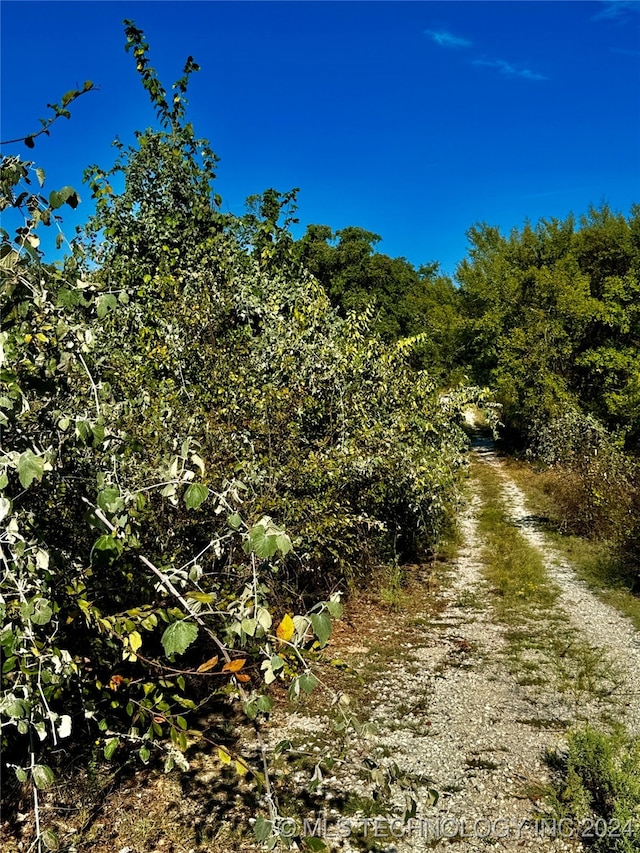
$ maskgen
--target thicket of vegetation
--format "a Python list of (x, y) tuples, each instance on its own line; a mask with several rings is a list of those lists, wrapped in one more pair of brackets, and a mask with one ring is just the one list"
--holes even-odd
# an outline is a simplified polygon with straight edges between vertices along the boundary
[[(39, 249), (39, 228), (60, 226), (59, 209), (80, 203), (71, 186), (45, 194), (43, 169), (14, 153), (2, 157), (0, 207), (23, 216), (15, 235), (1, 230), (0, 271), (2, 278), (0, 516), (2, 523), (2, 738), (5, 794), (15, 797), (14, 778), (31, 790), (37, 819), (39, 791), (54, 779), (56, 751), (74, 739), (97, 742), (105, 757), (123, 761), (135, 751), (143, 763), (162, 755), (166, 768), (187, 766), (185, 752), (203, 712), (236, 702), (256, 725), (270, 709), (269, 684), (285, 684), (293, 700), (317, 686), (312, 664), (329, 639), (343, 591), (367, 582), (379, 566), (429, 553), (451, 520), (466, 455), (460, 414), (471, 401), (490, 405), (488, 393), (466, 384), (465, 373), (494, 388), (507, 426), (518, 431), (540, 458), (570, 470), (577, 491), (566, 500), (577, 516), (632, 548), (640, 509), (635, 458), (640, 436), (639, 290), (640, 230), (637, 208), (628, 221), (602, 207), (576, 223), (545, 222), (505, 237), (485, 225), (470, 230), (471, 254), (459, 267), (459, 289), (431, 263), (416, 270), (407, 260), (376, 253), (377, 236), (357, 227), (310, 226), (299, 241), (291, 235), (296, 195), (271, 189), (250, 198), (245, 216), (225, 214), (215, 188), (217, 156), (187, 121), (185, 94), (196, 63), (189, 57), (181, 77), (167, 93), (152, 69), (142, 31), (126, 22), (126, 44), (157, 114), (156, 126), (137, 133), (134, 146), (118, 145), (118, 160), (109, 170), (93, 165), (85, 174), (96, 206), (62, 262), (48, 262)], [(265, 787), (270, 815), (260, 825), (261, 840), (276, 844), (277, 803), (270, 790), (267, 757), (255, 767), (226, 740), (215, 741), (221, 761)], [(39, 131), (23, 139), (29, 149), (91, 84), (66, 94)], [(56, 844), (46, 827), (37, 825), (37, 848)]]
[[(44, 195), (44, 171), (17, 155), (2, 157), (2, 207), (24, 216), (14, 236), (2, 231), (2, 490), (2, 718), (3, 761), (31, 791), (38, 821), (38, 791), (53, 781), (58, 750), (74, 740), (99, 741), (105, 756), (123, 762), (134, 750), (144, 763), (162, 753), (166, 768), (188, 766), (183, 753), (195, 734), (196, 720), (223, 703), (237, 702), (254, 723), (272, 707), (267, 688), (273, 682), (286, 684), (292, 699), (317, 685), (311, 662), (328, 641), (343, 591), (352, 583), (367, 582), (378, 565), (429, 551), (448, 522), (464, 458), (465, 436), (456, 422), (471, 393), (462, 389), (443, 397), (434, 375), (411, 365), (416, 341), (385, 341), (373, 328), (373, 311), (362, 305), (336, 312), (322, 284), (306, 269), (287, 227), (289, 197), (270, 191), (251, 199), (244, 218), (224, 214), (214, 188), (216, 156), (185, 118), (185, 92), (196, 65), (190, 57), (169, 94), (155, 76), (142, 32), (127, 21), (127, 45), (157, 114), (157, 126), (137, 133), (134, 146), (121, 146), (113, 168), (90, 167), (85, 174), (96, 206), (63, 263), (49, 263), (40, 254), (38, 228), (58, 225), (60, 207), (80, 202), (70, 186)], [(220, 760), (266, 788), (270, 822), (261, 822), (260, 834), (275, 843), (277, 804), (270, 794), (267, 761), (251, 764), (226, 739), (217, 743)], [(56, 844), (47, 827), (36, 825), (37, 847)], [(81, 92), (67, 92), (53, 117), (68, 114), (67, 107)], [(3, 772), (8, 797), (15, 793), (10, 777)]]

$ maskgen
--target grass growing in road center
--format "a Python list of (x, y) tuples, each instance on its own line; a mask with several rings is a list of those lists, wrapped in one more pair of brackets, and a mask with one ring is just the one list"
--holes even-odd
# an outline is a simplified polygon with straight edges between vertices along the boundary
[(557, 601), (559, 590), (550, 580), (547, 574), (542, 555), (525, 540), (517, 528), (509, 519), (503, 504), (499, 474), (487, 464), (475, 463), (472, 470), (481, 488), (482, 507), (478, 519), (480, 532), (485, 543), (483, 558), (485, 575), (495, 595), (494, 608), (500, 621), (514, 625), (531, 616), (531, 610), (551, 609)]
[(573, 707), (573, 715), (577, 718), (588, 712), (586, 703), (592, 699), (609, 701), (618, 686), (618, 678), (603, 652), (587, 643), (569, 624), (566, 613), (558, 606), (560, 589), (547, 573), (544, 553), (530, 544), (510, 519), (503, 500), (501, 475), (490, 465), (475, 461), (471, 468), (482, 500), (477, 523), (484, 543), (482, 558), (493, 610), (497, 619), (507, 628), (505, 635), (507, 642), (506, 654), (512, 671), (521, 685), (546, 685), (564, 696)]

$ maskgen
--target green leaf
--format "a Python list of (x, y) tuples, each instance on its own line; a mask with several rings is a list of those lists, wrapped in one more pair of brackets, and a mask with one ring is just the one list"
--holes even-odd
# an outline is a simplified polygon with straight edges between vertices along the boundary
[(272, 834), (272, 822), (261, 816), (256, 819), (254, 826), (254, 833), (258, 842), (261, 843), (265, 842)]
[(115, 752), (119, 744), (119, 737), (114, 737), (109, 739), (105, 745), (104, 750), (104, 755), (107, 760), (110, 760)]
[(29, 618), (32, 623), (38, 625), (46, 625), (51, 619), (53, 611), (50, 603), (46, 598), (37, 597), (32, 600), (31, 605), (34, 611), (30, 614)]
[(93, 549), (97, 551), (112, 551), (118, 553), (120, 552), (119, 542), (114, 537), (109, 534), (105, 534), (98, 538), (98, 539), (94, 544)]
[(45, 178), (45, 172), (42, 168), (38, 167), (37, 166), (35, 170), (40, 187), (44, 186)]
[(332, 624), (330, 616), (326, 613), (322, 613), (318, 614), (310, 614), (309, 617), (314, 631), (321, 647), (325, 645), (332, 633)]
[(291, 542), (287, 534), (275, 526), (269, 517), (266, 516), (249, 530), (248, 537), (242, 546), (246, 553), (253, 553), (263, 560), (268, 560), (279, 551), (284, 555), (292, 550)]
[(53, 830), (49, 829), (45, 829), (41, 834), (41, 839), (48, 850), (53, 851), (57, 851), (61, 848), (57, 836)]
[(267, 713), (272, 709), (274, 703), (272, 699), (266, 695), (262, 695), (257, 698), (255, 702), (256, 707), (262, 712)]
[(284, 660), (278, 655), (273, 655), (270, 659), (270, 667), (274, 672), (284, 667)]
[(111, 513), (115, 513), (124, 508), (124, 500), (121, 498), (119, 490), (117, 486), (109, 486), (98, 494), (97, 499), (97, 503), (100, 509), (104, 512)]
[(30, 448), (21, 454), (18, 460), (18, 477), (23, 488), (29, 488), (35, 478), (40, 481), (44, 472), (44, 458), (40, 456), (36, 456)]
[(292, 549), (292, 544), (290, 539), (288, 535), (284, 533), (281, 533), (276, 536), (276, 544), (278, 549), (283, 556), (290, 552)]
[(52, 784), (55, 778), (53, 771), (46, 765), (38, 764), (33, 766), (31, 771), (34, 782), (37, 788), (42, 789), (47, 787)]
[(299, 681), (300, 687), (302, 691), (308, 694), (312, 692), (318, 684), (318, 680), (313, 674), (309, 673), (304, 673), (299, 677)]
[(303, 839), (306, 850), (307, 849), (313, 853), (319, 853), (328, 849), (324, 841), (320, 838), (316, 836), (308, 836)]
[(98, 298), (96, 304), (97, 308), (97, 315), (99, 319), (103, 319), (109, 311), (115, 309), (118, 303), (115, 295), (109, 293), (105, 294), (101, 294)]
[(253, 553), (261, 559), (266, 560), (275, 555), (278, 548), (275, 535), (267, 535), (263, 525), (255, 525), (249, 532), (248, 540), (244, 544), (244, 550), (248, 553)]
[(207, 499), (209, 492), (207, 487), (198, 483), (192, 483), (186, 490), (184, 496), (184, 501), (187, 509), (196, 509), (200, 507), (203, 502)]
[(62, 203), (67, 203), (73, 209), (77, 208), (78, 204), (80, 203), (80, 199), (75, 190), (70, 186), (64, 186), (59, 192), (59, 196), (62, 200)]
[(18, 719), (26, 716), (29, 710), (29, 706), (27, 702), (14, 696), (12, 693), (3, 698), (0, 707), (2, 714), (10, 717), (14, 719)]
[(92, 430), (93, 446), (98, 448), (102, 444), (105, 438), (106, 432), (105, 427), (103, 423), (96, 423)]
[(244, 618), (241, 623), (241, 627), (243, 632), (253, 637), (255, 633), (257, 625), (257, 620), (252, 618)]
[(78, 420), (76, 424), (76, 432), (79, 438), (87, 444), (92, 434), (91, 426), (89, 422), (85, 420)]
[(232, 529), (237, 530), (242, 526), (242, 519), (239, 514), (233, 513), (228, 517), (227, 521), (229, 525)]
[(331, 616), (337, 619), (340, 619), (343, 613), (343, 606), (341, 602), (337, 600), (333, 599), (326, 602), (327, 609)]
[(198, 628), (195, 624), (183, 621), (179, 621), (169, 625), (162, 635), (161, 641), (167, 656), (175, 654), (181, 654), (196, 640), (198, 633)]
[(243, 709), (245, 713), (250, 720), (255, 720), (257, 716), (258, 711), (255, 702), (244, 702)]

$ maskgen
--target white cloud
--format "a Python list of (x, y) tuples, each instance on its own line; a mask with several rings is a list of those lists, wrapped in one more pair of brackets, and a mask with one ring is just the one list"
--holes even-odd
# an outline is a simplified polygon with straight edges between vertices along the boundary
[(639, 12), (637, 0), (601, 0), (600, 4), (600, 10), (590, 18), (595, 21), (603, 20), (618, 21), (626, 20), (632, 12)]
[(504, 60), (498, 59), (490, 60), (478, 59), (472, 61), (474, 65), (494, 68), (500, 71), (500, 73), (510, 76), (520, 77), (531, 80), (547, 80), (547, 77), (528, 68), (520, 67)]
[(442, 47), (455, 48), (463, 48), (472, 46), (472, 42), (464, 38), (456, 36), (445, 30), (441, 30), (437, 31), (433, 30), (425, 30), (425, 34), (429, 36), (435, 43)]

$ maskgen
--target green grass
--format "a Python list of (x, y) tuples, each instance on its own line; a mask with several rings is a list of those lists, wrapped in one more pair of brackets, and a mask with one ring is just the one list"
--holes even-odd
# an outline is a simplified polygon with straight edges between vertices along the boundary
[(499, 475), (486, 464), (475, 463), (474, 473), (480, 486), (482, 502), (482, 508), (479, 514), (479, 529), (485, 543), (483, 551), (484, 573), (494, 595), (494, 609), (500, 621), (515, 625), (538, 610), (552, 608), (558, 599), (559, 589), (549, 579), (541, 554), (527, 542), (507, 517), (502, 500)]
[(500, 475), (487, 464), (476, 462), (472, 469), (479, 487), (482, 504), (478, 519), (479, 530), (484, 543), (482, 556), (485, 575), (496, 619), (505, 625), (506, 656), (510, 669), (522, 686), (551, 685), (572, 705), (574, 717), (581, 719), (587, 700), (594, 698), (613, 704), (618, 681), (615, 671), (602, 652), (576, 637), (575, 631), (567, 624), (566, 614), (558, 608), (559, 588), (548, 576), (543, 555), (526, 540), (507, 515), (502, 498)]

